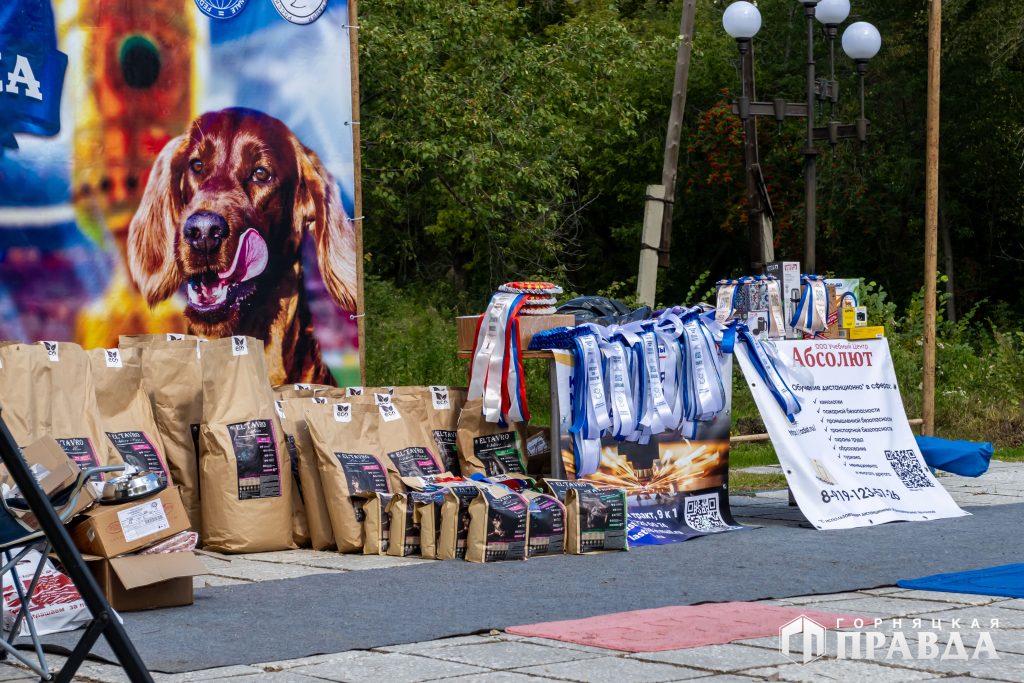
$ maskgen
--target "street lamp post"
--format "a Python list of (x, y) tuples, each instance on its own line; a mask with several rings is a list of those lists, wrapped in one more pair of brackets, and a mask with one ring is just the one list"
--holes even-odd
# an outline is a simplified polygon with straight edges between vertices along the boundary
[[(804, 149), (805, 215), (804, 272), (816, 272), (816, 161), (818, 153), (815, 141), (826, 140), (835, 148), (840, 139), (857, 139), (863, 144), (867, 142), (868, 128), (864, 103), (864, 78), (869, 60), (880, 50), (881, 38), (876, 28), (867, 22), (857, 22), (848, 27), (842, 37), (842, 49), (855, 62), (859, 79), (860, 115), (852, 126), (835, 121), (835, 107), (838, 102), (838, 82), (835, 77), (834, 45), (839, 26), (850, 14), (849, 0), (801, 0), (807, 22), (806, 101), (794, 103), (779, 99), (768, 102), (753, 101), (753, 57), (752, 40), (761, 28), (761, 14), (752, 3), (741, 0), (727, 7), (723, 16), (723, 26), (726, 32), (736, 40), (741, 59), (742, 89), (733, 109), (743, 122), (745, 141), (745, 162), (748, 186), (748, 203), (753, 227), (755, 212), (762, 212), (768, 197), (754, 197), (764, 194), (757, 154), (756, 128), (751, 120), (761, 116), (770, 116), (781, 126), (786, 118), (804, 118), (806, 122), (806, 136)], [(817, 79), (814, 40), (815, 20), (823, 24), (825, 36), (829, 44), (830, 78)], [(755, 269), (763, 265), (770, 248), (762, 242), (766, 239), (759, 230), (752, 238), (761, 257), (751, 259)], [(829, 120), (826, 126), (817, 126), (817, 103), (829, 103)]]

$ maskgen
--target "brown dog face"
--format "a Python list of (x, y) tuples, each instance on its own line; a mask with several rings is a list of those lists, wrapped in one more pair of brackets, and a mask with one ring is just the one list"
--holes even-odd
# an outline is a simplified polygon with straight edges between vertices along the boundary
[(195, 333), (212, 337), (236, 333), (261, 334), (248, 323), (263, 324), (277, 314), (266, 305), (280, 306), (282, 299), (297, 295), (296, 286), (301, 272), (299, 248), (304, 230), (312, 231), (324, 280), (333, 297), (349, 311), (355, 308), (355, 241), (352, 223), (344, 215), (336, 186), (313, 152), (303, 147), (287, 127), (277, 119), (252, 110), (236, 108), (202, 115), (191, 124), (189, 132), (170, 142), (155, 163), (140, 206), (129, 228), (129, 264), (132, 277), (151, 305), (166, 298), (185, 284), (187, 296), (186, 314)]

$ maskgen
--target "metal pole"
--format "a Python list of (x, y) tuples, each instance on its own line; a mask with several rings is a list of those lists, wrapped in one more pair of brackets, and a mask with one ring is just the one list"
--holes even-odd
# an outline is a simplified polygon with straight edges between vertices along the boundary
[[(751, 272), (760, 273), (765, 264), (763, 244), (764, 240), (764, 232), (762, 224), (763, 205), (754, 172), (754, 168), (759, 162), (756, 117), (749, 114), (749, 110), (744, 112), (742, 103), (740, 112), (744, 134), (744, 160), (748, 208), (748, 223)], [(754, 70), (753, 42), (749, 40), (738, 41), (741, 59), (741, 75), (742, 85), (741, 98), (747, 102), (756, 101), (756, 92)]]
[(805, 235), (804, 264), (805, 273), (816, 273), (816, 261), (815, 257), (816, 241), (816, 157), (818, 153), (814, 145), (815, 111), (815, 59), (814, 55), (815, 1), (804, 4), (807, 23), (807, 135), (805, 151), (805, 212), (806, 216)]
[(940, 117), (941, 16), (941, 0), (930, 0), (928, 55), (926, 152), (924, 296), (922, 411), (924, 423), (922, 430), (923, 435), (933, 435), (935, 418), (935, 374), (937, 255)]
[[(16, 484), (63, 565), (65, 570), (74, 583), (94, 620), (89, 632), (94, 636), (101, 630), (130, 681), (152, 683), (152, 678), (120, 622), (115, 618), (111, 618), (112, 611), (97, 582), (85, 564), (52, 506), (31, 473), (5, 423), (0, 418), (0, 458)], [(61, 672), (67, 677), (72, 672)]]
[(673, 206), (678, 164), (681, 130), (685, 108), (693, 40), (696, 0), (685, 0), (680, 21), (678, 48), (670, 116), (666, 134), (663, 162), (662, 183), (664, 187), (664, 210), (662, 215), (661, 234), (659, 246), (658, 265), (663, 268), (668, 268), (672, 233)]

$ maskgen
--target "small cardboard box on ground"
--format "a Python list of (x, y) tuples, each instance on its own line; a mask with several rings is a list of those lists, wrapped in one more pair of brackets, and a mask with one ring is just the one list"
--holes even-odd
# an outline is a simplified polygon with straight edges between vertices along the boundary
[(166, 607), (189, 605), (193, 603), (193, 577), (206, 573), (206, 568), (192, 552), (176, 552), (145, 555), (132, 555), (107, 559), (93, 555), (83, 556), (112, 607), (121, 611), (134, 611)]
[(133, 552), (183, 531), (190, 530), (190, 524), (177, 487), (168, 487), (158, 494), (132, 502), (115, 505), (98, 505), (85, 513), (71, 532), (73, 540), (81, 552), (102, 557), (111, 558)]

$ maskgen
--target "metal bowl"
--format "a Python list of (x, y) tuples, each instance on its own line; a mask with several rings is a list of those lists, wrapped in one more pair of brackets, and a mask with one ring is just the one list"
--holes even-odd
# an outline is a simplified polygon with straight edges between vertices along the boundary
[(142, 471), (135, 474), (117, 477), (104, 482), (100, 502), (106, 504), (115, 504), (133, 501), (159, 493), (167, 486), (156, 473), (148, 471)]

